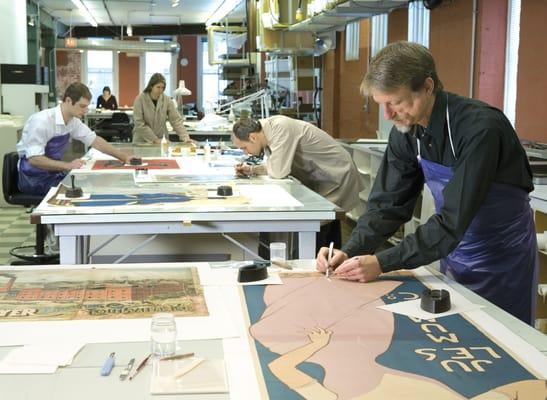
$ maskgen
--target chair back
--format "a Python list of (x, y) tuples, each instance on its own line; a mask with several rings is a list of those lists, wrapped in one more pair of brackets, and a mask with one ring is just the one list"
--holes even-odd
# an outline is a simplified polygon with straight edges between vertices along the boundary
[(129, 116), (124, 112), (115, 112), (112, 114), (111, 123), (116, 124), (129, 124), (130, 122)]
[(5, 201), (10, 204), (17, 205), (21, 205), (27, 207), (38, 205), (44, 196), (27, 194), (20, 192), (18, 185), (18, 166), (19, 156), (17, 152), (9, 152), (4, 155), (2, 178), (2, 187)]

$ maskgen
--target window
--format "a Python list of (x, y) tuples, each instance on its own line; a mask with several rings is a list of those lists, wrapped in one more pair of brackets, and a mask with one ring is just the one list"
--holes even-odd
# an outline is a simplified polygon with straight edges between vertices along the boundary
[(506, 46), (506, 63), (504, 85), (504, 112), (507, 117), (513, 126), (515, 126), (516, 106), (517, 81), (518, 63), (518, 53), (520, 37), (520, 22), (521, 0), (509, 0), (508, 11), (508, 20)]
[[(147, 85), (149, 80), (154, 73), (160, 73), (166, 78), (166, 87), (164, 93), (168, 96), (172, 96), (172, 76), (171, 72), (172, 66), (172, 61), (173, 55), (169, 52), (145, 52), (145, 65), (144, 84), (143, 89)], [(146, 42), (163, 42), (163, 40), (155, 40), (147, 39)]]
[(408, 41), (421, 44), (426, 47), (429, 47), (430, 10), (426, 9), (421, 1), (415, 1), (410, 3), (409, 2), (408, 21)]
[[(381, 49), (387, 45), (388, 23), (388, 14), (381, 14), (371, 17), (371, 24), (372, 32), (370, 50), (370, 57), (374, 57)], [(387, 139), (393, 126), (392, 122), (384, 118), (384, 106), (380, 104), (378, 118), (379, 123), (377, 133), (379, 139)], [(370, 97), (365, 97), (365, 110), (368, 110), (370, 100)]]
[(200, 59), (200, 69), (199, 74), (201, 77), (201, 83), (200, 81), (201, 89), (199, 99), (200, 104), (199, 105), (200, 109), (207, 113), (212, 111), (211, 108), (216, 107), (221, 96), (219, 93), (221, 87), (224, 88), (228, 82), (219, 79), (218, 67), (217, 65), (209, 66), (208, 47), (207, 37), (202, 37), (200, 43), (201, 58)]
[(360, 25), (359, 21), (348, 24), (346, 27), (345, 36), (345, 61), (359, 60), (359, 31)]
[(113, 51), (95, 50), (87, 50), (87, 84), (92, 94), (92, 103), (96, 102), (98, 96), (102, 94), (103, 87), (109, 86), (113, 93)]

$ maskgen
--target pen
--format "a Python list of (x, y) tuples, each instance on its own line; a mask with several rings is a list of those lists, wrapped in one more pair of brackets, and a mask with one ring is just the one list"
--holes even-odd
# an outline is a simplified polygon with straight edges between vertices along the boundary
[(177, 355), (161, 358), (160, 361), (165, 361), (182, 359), (186, 358), (193, 357), (195, 353), (191, 352), (192, 353), (188, 353)]
[(115, 352), (111, 352), (109, 356), (105, 361), (101, 369), (100, 374), (102, 376), (109, 376), (115, 364), (115, 360), (114, 355), (115, 357)]
[(124, 380), (128, 377), (131, 370), (134, 364), (135, 360), (133, 357), (128, 363), (124, 370), (122, 372), (119, 377), (119, 379), (123, 381)]
[[(332, 241), (331, 240), (329, 247), (327, 260), (329, 263), (333, 255), (334, 242)], [(331, 267), (332, 266), (328, 265), (326, 271), (326, 278), (329, 278)]]
[(145, 357), (137, 367), (134, 372), (129, 378), (129, 380), (132, 380), (145, 366), (148, 360), (151, 356), (151, 354), (150, 354), (146, 357)]

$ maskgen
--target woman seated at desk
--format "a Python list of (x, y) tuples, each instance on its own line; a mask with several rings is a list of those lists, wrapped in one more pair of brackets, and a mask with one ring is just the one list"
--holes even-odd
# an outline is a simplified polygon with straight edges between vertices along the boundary
[(166, 83), (165, 77), (159, 73), (154, 73), (143, 92), (134, 100), (133, 114), (134, 120), (133, 143), (160, 143), (163, 136), (167, 134), (166, 120), (168, 120), (175, 131), (178, 135), (181, 141), (191, 141), (189, 136), (183, 124), (183, 119), (177, 111), (175, 106), (170, 97), (164, 94)]
[(111, 94), (111, 89), (107, 86), (106, 85), (103, 89), (103, 94), (98, 96), (97, 101), (97, 109), (102, 108), (110, 110), (114, 110), (118, 109), (118, 106), (117, 101), (115, 96)]

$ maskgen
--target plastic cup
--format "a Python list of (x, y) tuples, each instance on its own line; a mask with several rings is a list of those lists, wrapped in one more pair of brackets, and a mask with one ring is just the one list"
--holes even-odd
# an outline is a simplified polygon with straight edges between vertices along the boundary
[(286, 244), (283, 242), (274, 242), (270, 243), (270, 259), (271, 261), (276, 260), (286, 260)]

